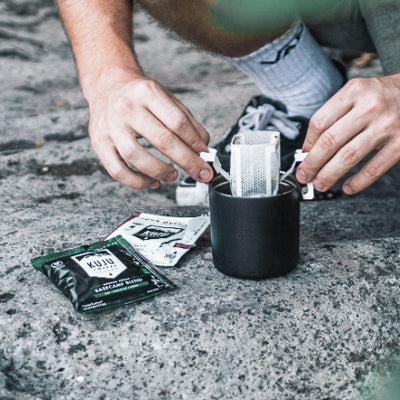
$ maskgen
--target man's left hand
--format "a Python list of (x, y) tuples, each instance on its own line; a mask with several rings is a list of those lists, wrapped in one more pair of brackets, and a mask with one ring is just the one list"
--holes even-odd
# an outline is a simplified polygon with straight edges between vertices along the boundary
[(400, 74), (379, 78), (357, 78), (351, 80), (314, 114), (310, 121), (309, 127), (302, 150), (309, 153), (297, 170), (296, 176), (299, 182), (306, 183), (314, 180), (314, 186), (319, 191), (325, 191), (334, 185), (337, 181), (371, 152), (377, 150), (376, 154), (362, 167), (360, 171), (345, 181), (343, 185), (343, 191), (347, 194), (353, 194), (362, 191), (379, 178), (393, 166), (400, 161)]

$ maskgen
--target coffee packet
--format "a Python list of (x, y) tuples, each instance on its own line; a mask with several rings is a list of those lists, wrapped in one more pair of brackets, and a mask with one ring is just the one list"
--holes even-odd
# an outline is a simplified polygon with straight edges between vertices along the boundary
[(196, 217), (174, 217), (135, 212), (132, 216), (106, 237), (106, 239), (117, 235), (121, 235), (138, 251), (154, 264), (158, 266), (169, 267), (175, 266), (183, 255), (190, 250), (209, 225), (209, 215), (203, 215)]
[(75, 309), (80, 312), (96, 311), (143, 300), (174, 289), (176, 285), (167, 278), (161, 272), (136, 250), (121, 236), (117, 236), (108, 240), (81, 246), (71, 249), (31, 259), (32, 266), (48, 277), (51, 281), (72, 303)]

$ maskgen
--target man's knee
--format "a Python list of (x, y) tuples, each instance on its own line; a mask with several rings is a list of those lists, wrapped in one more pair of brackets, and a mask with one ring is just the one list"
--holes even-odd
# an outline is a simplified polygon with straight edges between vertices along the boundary
[[(156, 19), (165, 26), (176, 32), (183, 38), (198, 45), (206, 50), (229, 57), (237, 57), (250, 53), (280, 35), (274, 34), (264, 34), (256, 35), (240, 32), (230, 31), (228, 22), (224, 23), (225, 13), (229, 14), (229, 8), (223, 9), (214, 8), (217, 4), (221, 4), (224, 2), (213, 0), (138, 0), (141, 5)], [(250, 27), (251, 21), (247, 21)]]

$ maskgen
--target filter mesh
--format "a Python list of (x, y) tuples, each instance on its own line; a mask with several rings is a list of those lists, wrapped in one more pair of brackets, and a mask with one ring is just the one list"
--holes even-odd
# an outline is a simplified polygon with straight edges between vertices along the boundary
[(231, 146), (231, 190), (233, 196), (250, 198), (255, 197), (262, 197), (276, 195), (279, 187), (280, 161), (280, 136), (279, 132), (273, 131), (249, 131), (247, 132), (241, 132), (233, 138)]

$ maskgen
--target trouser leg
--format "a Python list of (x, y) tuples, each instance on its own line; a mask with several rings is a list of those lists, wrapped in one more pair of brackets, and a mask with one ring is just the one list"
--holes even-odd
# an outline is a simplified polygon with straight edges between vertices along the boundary
[(323, 46), (341, 49), (350, 49), (365, 52), (374, 52), (376, 50), (360, 8), (359, 0), (337, 0), (335, 4), (327, 11), (309, 20), (305, 17), (305, 21), (316, 40)]
[(400, 72), (400, 0), (359, 0), (361, 11), (369, 33), (374, 43), (382, 65), (385, 74), (388, 75)]
[(355, 1), (339, 0), (329, 13), (320, 16), (320, 20), (316, 23), (316, 19), (307, 23), (311, 31), (314, 36), (320, 44), (325, 46), (342, 49), (350, 49), (368, 52), (377, 52), (386, 75), (392, 74), (400, 72), (400, 0), (359, 0)]
[[(326, 3), (330, 6), (324, 10), (321, 6), (316, 14), (308, 12), (303, 18), (314, 36), (321, 45), (342, 49), (351, 49), (368, 52), (377, 51), (386, 74), (400, 72), (400, 0), (336, 0)], [(240, 33), (232, 33), (217, 27), (211, 15), (210, 8), (215, 2), (214, 0), (138, 0), (154, 17), (184, 38), (210, 51), (230, 57), (238, 57), (249, 53), (270, 42), (282, 33), (272, 34), (258, 34)], [(251, 28), (250, 13), (244, 19)], [(253, 2), (246, 2), (246, 6), (251, 9)], [(270, 23), (266, 14), (266, 26)], [(259, 20), (260, 16), (253, 16)]]

